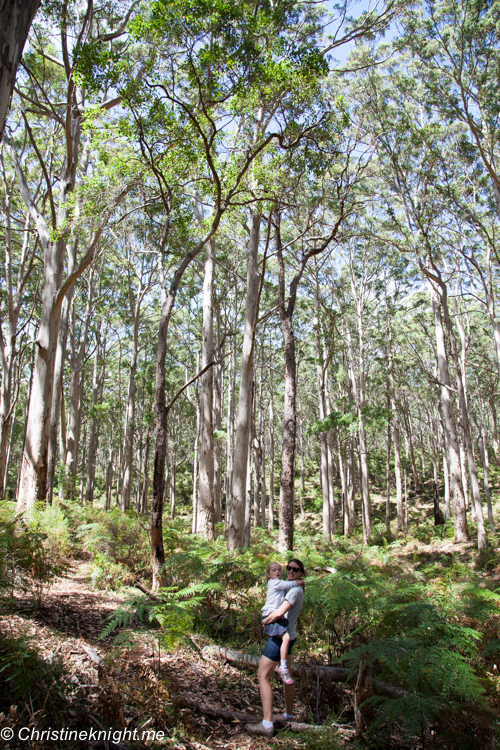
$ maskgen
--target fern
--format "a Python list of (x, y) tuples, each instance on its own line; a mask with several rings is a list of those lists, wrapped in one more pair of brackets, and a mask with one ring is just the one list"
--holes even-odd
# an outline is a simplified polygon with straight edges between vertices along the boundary
[(146, 616), (149, 620), (152, 607), (151, 603), (144, 595), (138, 595), (128, 599), (124, 604), (116, 609), (114, 613), (107, 618), (108, 622), (106, 626), (99, 637), (100, 640), (106, 638), (119, 628), (129, 627), (136, 618), (143, 622)]
[(497, 592), (475, 586), (467, 586), (462, 592), (462, 597), (464, 601), (463, 611), (469, 617), (473, 618), (481, 622), (485, 622), (491, 614), (499, 614), (500, 596)]
[(153, 602), (146, 597), (140, 595), (132, 597), (114, 612), (99, 638), (106, 638), (119, 628), (129, 627), (137, 617), (141, 622), (146, 619), (159, 625), (162, 631), (162, 643), (168, 649), (173, 648), (180, 640), (184, 640), (192, 644), (191, 634), (193, 629), (193, 623), (196, 612), (202, 606), (207, 594), (221, 590), (221, 585), (216, 583), (196, 583), (179, 590), (175, 587), (168, 587), (160, 589), (156, 596), (157, 601)]
[[(426, 601), (398, 602), (398, 596), (391, 595), (384, 603), (383, 614), (377, 630), (381, 637), (374, 638), (370, 643), (359, 645), (341, 660), (348, 665), (353, 674), (361, 658), (389, 682), (403, 686), (409, 695), (396, 701), (380, 696), (370, 699), (381, 711), (372, 728), (386, 721), (391, 724), (397, 716), (402, 716), (410, 733), (434, 719), (447, 705), (452, 706), (462, 701), (484, 703), (484, 689), (474, 670), (474, 660), (477, 655), (481, 634), (472, 629), (448, 620), (438, 606)], [(407, 598), (416, 592), (407, 591), (403, 598)]]

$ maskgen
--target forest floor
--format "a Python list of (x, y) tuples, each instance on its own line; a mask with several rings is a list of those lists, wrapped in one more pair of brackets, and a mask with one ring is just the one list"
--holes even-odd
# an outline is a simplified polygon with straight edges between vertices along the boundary
[[(143, 626), (139, 620), (107, 637), (101, 637), (111, 616), (137, 591), (131, 588), (103, 592), (92, 586), (92, 563), (78, 556), (68, 561), (67, 571), (42, 590), (39, 600), (17, 590), (9, 610), (0, 611), (0, 677), (6, 659), (1, 645), (10, 639), (36, 650), (38, 660), (60, 670), (61, 681), (50, 686), (42, 708), (21, 694), (16, 705), (5, 704), (0, 691), (0, 740), (5, 727), (18, 731), (22, 725), (41, 732), (55, 726), (94, 733), (89, 739), (65, 743), (42, 739), (29, 743), (13, 740), (4, 744), (5, 750), (48, 750), (52, 748), (74, 750), (142, 750), (146, 748), (171, 748), (175, 750), (255, 750), (268, 747), (284, 750), (333, 750), (337, 747), (356, 749), (364, 744), (355, 738), (352, 689), (343, 683), (333, 683), (321, 699), (325, 706), (311, 703), (312, 688), (302, 678), (297, 681), (296, 720), (328, 724), (335, 720), (335, 737), (320, 738), (279, 729), (272, 740), (251, 737), (245, 732), (244, 722), (261, 720), (261, 706), (255, 667), (240, 667), (214, 659), (202, 650), (210, 641), (204, 636), (192, 635), (193, 647), (160, 648), (161, 631)], [(497, 534), (492, 534), (489, 552), (478, 554), (474, 542), (459, 546), (450, 539), (451, 528), (440, 539), (432, 525), (432, 504), (427, 496), (415, 498), (408, 507), (409, 522), (421, 535), (396, 538), (388, 554), (385, 538), (367, 551), (367, 562), (396, 580), (419, 580), (429, 583), (451, 580), (471, 580), (497, 591), (500, 579), (500, 554)], [(305, 520), (297, 522), (297, 535), (307, 537), (320, 523), (317, 514), (307, 513)], [(385, 498), (374, 493), (372, 499), (381, 539), (384, 534)], [(136, 739), (125, 734), (115, 741), (94, 739), (96, 732), (112, 727), (114, 732), (137, 730)], [(284, 710), (282, 685), (276, 677), (274, 684), (274, 710), (279, 717)], [(418, 750), (422, 744), (397, 743), (397, 726), (387, 746)], [(256, 654), (255, 633), (249, 631), (248, 650)], [(164, 739), (141, 734), (154, 729), (163, 731)], [(346, 553), (355, 562), (361, 553), (354, 551)], [(25, 653), (20, 661), (24, 670), (29, 661)], [(500, 713), (500, 688), (494, 711)], [(237, 648), (244, 651), (247, 645), (240, 643)], [(325, 664), (318, 651), (318, 664)], [(334, 566), (336, 553), (332, 547), (332, 558)]]
[[(17, 598), (14, 612), (0, 617), (0, 638), (21, 639), (37, 649), (41, 659), (50, 664), (57, 660), (63, 668), (71, 687), (65, 694), (62, 709), (66, 727), (81, 730), (137, 728), (140, 733), (149, 726), (162, 727), (166, 739), (158, 743), (149, 738), (141, 742), (127, 742), (128, 736), (120, 743), (89, 740), (79, 742), (79, 750), (124, 750), (128, 748), (167, 747), (177, 750), (202, 750), (206, 749), (250, 750), (269, 746), (269, 740), (249, 736), (243, 727), (246, 722), (208, 715), (192, 706), (194, 702), (218, 711), (239, 712), (258, 722), (262, 716), (255, 669), (241, 668), (220, 662), (188, 648), (177, 648), (174, 653), (158, 653), (158, 644), (151, 633), (134, 633), (132, 649), (130, 642), (123, 647), (117, 646), (112, 636), (100, 639), (109, 618), (127, 597), (114, 591), (106, 594), (91, 587), (89, 563), (74, 560), (65, 575), (57, 579), (43, 595), (39, 607), (33, 608), (33, 600)], [(10, 726), (17, 730), (27, 723), (21, 707), (11, 707), (7, 716), (0, 714), (0, 726)], [(272, 740), (273, 748), (303, 748), (307, 746), (298, 735), (294, 738), (283, 732)], [(274, 693), (275, 714), (282, 716), (284, 705), (281, 683), (276, 677)], [(51, 728), (34, 711), (29, 718), (29, 725), (41, 731)], [(296, 703), (296, 721), (305, 721), (307, 710), (298, 693)], [(341, 746), (352, 738), (354, 730), (347, 725), (338, 735)], [(32, 744), (39, 750), (60, 746), (49, 740)], [(5, 750), (12, 750), (27, 746), (14, 740), (5, 746)]]

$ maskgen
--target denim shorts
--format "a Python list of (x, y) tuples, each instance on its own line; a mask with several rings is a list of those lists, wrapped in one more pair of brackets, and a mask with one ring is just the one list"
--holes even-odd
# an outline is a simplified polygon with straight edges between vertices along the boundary
[[(273, 636), (268, 639), (263, 651), (262, 655), (275, 662), (280, 662), (280, 650), (282, 642), (282, 638), (277, 636)], [(288, 648), (288, 654), (291, 654), (292, 649), (297, 639), (291, 639)]]

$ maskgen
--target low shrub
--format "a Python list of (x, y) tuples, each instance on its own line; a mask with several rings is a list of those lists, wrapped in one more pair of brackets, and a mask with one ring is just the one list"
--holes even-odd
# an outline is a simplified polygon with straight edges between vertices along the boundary
[(56, 510), (42, 511), (35, 508), (29, 520), (15, 514), (15, 506), (10, 503), (5, 503), (0, 506), (0, 597), (12, 607), (16, 591), (32, 594), (40, 607), (43, 588), (66, 568), (65, 555), (69, 550), (69, 539), (63, 516)]

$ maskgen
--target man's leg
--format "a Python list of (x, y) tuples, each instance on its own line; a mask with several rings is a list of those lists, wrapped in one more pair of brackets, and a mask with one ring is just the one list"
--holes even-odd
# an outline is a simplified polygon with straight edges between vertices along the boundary
[(257, 677), (259, 682), (260, 694), (263, 710), (263, 719), (272, 722), (273, 694), (270, 678), (274, 671), (278, 663), (262, 655), (259, 665)]
[[(295, 694), (295, 683), (288, 684), (284, 683), (283, 685), (284, 689), (285, 711), (287, 715), (293, 715), (293, 710)], [(291, 673), (291, 667), (292, 659), (291, 655), (288, 655), (287, 659), (288, 669)], [(272, 689), (271, 691), (271, 709), (272, 707)]]

